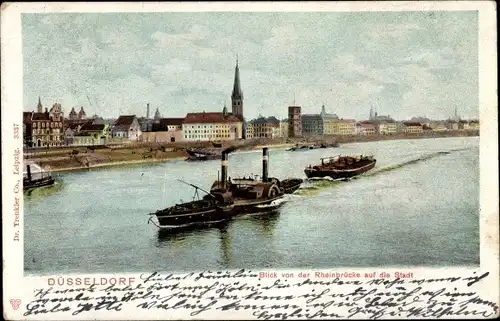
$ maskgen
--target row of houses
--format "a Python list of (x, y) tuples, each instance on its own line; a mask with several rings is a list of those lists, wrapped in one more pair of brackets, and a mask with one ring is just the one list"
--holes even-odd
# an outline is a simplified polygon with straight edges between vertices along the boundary
[(297, 137), (327, 135), (340, 136), (363, 135), (392, 135), (400, 133), (411, 134), (421, 134), (427, 131), (468, 130), (475, 130), (479, 129), (479, 121), (475, 120), (468, 121), (464, 120), (454, 120), (450, 119), (442, 121), (432, 121), (425, 118), (413, 118), (408, 121), (396, 121), (389, 116), (371, 115), (369, 120), (361, 121), (340, 118), (335, 114), (327, 114), (323, 106), (320, 114), (301, 114), (301, 106), (290, 106), (288, 109), (288, 119), (284, 121), (288, 127), (287, 133), (289, 137)]
[(274, 117), (259, 117), (246, 123), (247, 139), (256, 138), (301, 137), (314, 136), (342, 136), (365, 135), (394, 135), (399, 133), (410, 134), (420, 134), (431, 131), (466, 130), (475, 130), (479, 129), (479, 122), (475, 120), (469, 121), (461, 120), (457, 121), (453, 120), (437, 121), (418, 121), (413, 119), (409, 121), (396, 121), (385, 116), (374, 117), (372, 120), (361, 121), (357, 121), (353, 119), (342, 119), (333, 114), (301, 115), (297, 116), (295, 105), (289, 115), (290, 118), (283, 120), (279, 120)]
[(33, 147), (105, 145), (112, 143), (135, 142), (219, 141), (242, 139), (246, 134), (246, 139), (263, 138), (298, 137), (324, 135), (340, 136), (361, 135), (393, 135), (398, 133), (413, 134), (421, 134), (428, 131), (465, 130), (479, 129), (479, 121), (452, 120), (440, 121), (395, 121), (385, 116), (365, 121), (357, 121), (353, 119), (343, 119), (334, 114), (325, 113), (324, 106), (320, 114), (301, 115), (299, 106), (289, 106), (289, 119), (279, 120), (275, 117), (259, 117), (245, 123), (239, 118), (228, 112), (225, 106), (222, 112), (210, 112), (188, 113), (184, 118), (162, 118), (156, 114), (154, 119), (139, 118), (135, 115), (123, 115), (115, 120), (106, 120), (95, 116), (89, 119), (84, 119), (84, 113), (80, 112), (78, 116), (74, 116), (73, 109), (71, 119), (64, 119), (60, 104), (54, 104), (50, 110), (23, 113), (23, 129), (25, 146)]
[[(291, 132), (290, 137), (315, 136), (320, 135), (347, 136), (358, 135), (393, 135), (401, 133), (408, 134), (423, 134), (424, 132), (435, 131), (466, 130), (479, 130), (479, 122), (475, 120), (469, 121), (444, 121), (425, 123), (410, 121), (358, 121), (350, 119), (340, 119), (326, 123), (324, 123), (322, 127), (318, 126), (313, 130), (307, 130), (300, 132)], [(307, 125), (302, 127), (307, 129)]]

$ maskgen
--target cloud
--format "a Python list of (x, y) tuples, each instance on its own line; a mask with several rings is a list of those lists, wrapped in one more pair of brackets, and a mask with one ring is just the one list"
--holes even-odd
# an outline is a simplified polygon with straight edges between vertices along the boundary
[(82, 58), (85, 59), (94, 59), (98, 56), (99, 50), (99, 49), (94, 41), (93, 41), (88, 38), (82, 38), (84, 39), (80, 39), (81, 47)]
[(286, 25), (272, 28), (271, 32), (273, 36), (265, 40), (264, 39), (263, 53), (266, 54), (273, 53), (273, 54), (285, 52), (288, 52), (296, 47), (298, 38), (296, 30), (294, 26), (289, 24), (290, 25)]
[(424, 30), (424, 28), (418, 25), (414, 24), (390, 23), (367, 23), (365, 26), (366, 30), (368, 30), (368, 35), (372, 41), (376, 42), (390, 43), (396, 41), (401, 40), (409, 36), (412, 32)]
[(477, 113), (477, 14), (460, 12), (439, 13), (430, 18), (417, 12), (407, 13), (323, 13), (223, 14), (219, 13), (77, 14), (34, 14), (23, 16), (24, 94), (27, 109), (33, 109), (40, 94), (45, 102), (61, 102), (66, 111), (82, 104), (89, 114), (96, 112), (106, 117), (117, 117), (119, 112), (143, 114), (147, 102), (159, 107), (163, 115), (180, 116), (192, 110), (220, 110), (225, 100), (230, 105), (235, 60), (238, 53), (246, 118), (252, 118), (260, 114), (286, 117), (287, 106), (295, 100), (308, 113), (318, 112), (325, 101), (327, 110), (346, 118), (365, 118), (372, 104), (380, 113), (405, 118), (425, 114), (431, 117), (447, 117), (446, 112), (457, 106), (469, 114)]
[(204, 26), (195, 24), (196, 25), (191, 26), (188, 32), (184, 33), (176, 34), (168, 33), (157, 31), (151, 35), (151, 38), (157, 41), (157, 46), (165, 48), (171, 48), (173, 47), (182, 49), (189, 48), (194, 45), (193, 41), (198, 40), (202, 40), (206, 38), (209, 33), (208, 29)]
[(449, 47), (445, 47), (445, 48), (433, 51), (429, 50), (420, 50), (420, 52), (414, 54), (409, 57), (406, 57), (400, 60), (403, 63), (420, 64), (423, 66), (434, 69), (441, 69), (460, 68), (454, 53)]

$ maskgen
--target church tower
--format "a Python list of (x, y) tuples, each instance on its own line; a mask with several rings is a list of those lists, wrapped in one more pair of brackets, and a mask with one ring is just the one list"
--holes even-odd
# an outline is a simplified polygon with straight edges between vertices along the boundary
[(39, 95), (39, 99), (37, 107), (37, 111), (38, 113), (42, 113), (43, 111), (43, 107), (42, 105), (40, 96)]
[(233, 89), (231, 97), (232, 105), (232, 114), (239, 118), (239, 119), (243, 121), (243, 94), (241, 88), (239, 74), (238, 58), (236, 61), (235, 73)]
[(159, 121), (161, 119), (161, 115), (159, 111), (159, 108), (157, 108), (155, 112), (154, 119), (155, 121)]
[(323, 103), (321, 110), (321, 116), (326, 116), (326, 111), (325, 106)]

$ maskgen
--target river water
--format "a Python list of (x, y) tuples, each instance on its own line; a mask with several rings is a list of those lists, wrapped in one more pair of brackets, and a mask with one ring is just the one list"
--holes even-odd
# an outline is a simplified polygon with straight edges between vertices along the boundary
[[(221, 162), (212, 161), (192, 163), (179, 160), (163, 163), (59, 174), (60, 184), (56, 187), (35, 192), (24, 200), (25, 274), (145, 272), (154, 270), (176, 272), (210, 269), (263, 268), (315, 268), (344, 267), (475, 266), (479, 265), (479, 137), (461, 137), (456, 138), (386, 141), (345, 144), (338, 148), (291, 152), (270, 149), (269, 172), (273, 178), (304, 177), (303, 167), (318, 162), (320, 157), (342, 154), (374, 154), (378, 165), (370, 172), (348, 182), (318, 181), (309, 182), (286, 200), (278, 211), (242, 217), (217, 226), (174, 233), (160, 233), (153, 224), (148, 224), (148, 213), (193, 197), (193, 189), (177, 181), (181, 179), (208, 189), (216, 178)], [(235, 153), (229, 155), (229, 177), (261, 173), (261, 151)]]

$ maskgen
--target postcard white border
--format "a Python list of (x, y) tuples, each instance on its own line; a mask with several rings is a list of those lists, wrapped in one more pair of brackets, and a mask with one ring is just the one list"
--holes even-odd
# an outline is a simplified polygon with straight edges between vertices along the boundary
[[(24, 277), (23, 266), (23, 214), (20, 218), (21, 233), (20, 242), (13, 242), (13, 178), (13, 151), (17, 148), (22, 149), (22, 140), (13, 140), (13, 124), (22, 125), (22, 114), (23, 106), (21, 13), (78, 12), (174, 12), (219, 11), (259, 12), (274, 11), (334, 11), (338, 12), (359, 11), (458, 11), (477, 10), (479, 14), (479, 63), (480, 149), (480, 235), (481, 250), (480, 255), (481, 265), (478, 271), (489, 271), (493, 281), (484, 286), (483, 290), (491, 301), (499, 302), (498, 288), (500, 288), (498, 263), (499, 257), (498, 169), (497, 108), (496, 18), (495, 13), (496, 9), (495, 2), (485, 1), (470, 1), (428, 2), (413, 2), (240, 2), (156, 3), (152, 2), (136, 3), (2, 3), (1, 22), (1, 69), (2, 103), (1, 107), (2, 135), (2, 168), (3, 272), (4, 287), (3, 291), (4, 317), (11, 319), (25, 319), (19, 313), (10, 309), (9, 298), (24, 298), (31, 295), (36, 286), (46, 285), (47, 276), (33, 277)], [(463, 274), (472, 270), (453, 267), (437, 269), (410, 269), (421, 276), (440, 276), (452, 274)], [(156, 318), (155, 312), (149, 314), (128, 316), (121, 314), (109, 315), (109, 319), (123, 318), (132, 319)], [(359, 271), (370, 271), (374, 269), (349, 269)], [(23, 213), (23, 202), (21, 201), (19, 212)], [(383, 269), (391, 272), (395, 269)], [(31, 319), (39, 319), (44, 317), (35, 317)]]

